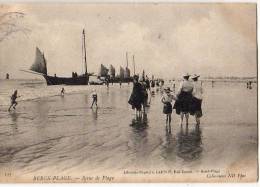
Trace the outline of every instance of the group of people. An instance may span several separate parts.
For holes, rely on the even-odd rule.
[[[145,114],[145,107],[149,106],[150,102],[148,102],[148,92],[150,92],[150,82],[147,76],[146,78],[143,77],[139,82],[139,76],[135,75],[133,77],[133,89],[130,97],[128,101],[128,103],[133,107],[131,108],[136,110],[136,115],[140,117],[142,114],[142,108],[144,112]]]
[[[166,128],[167,132],[171,133],[171,115],[174,108],[177,114],[181,116],[181,120],[180,124],[182,125],[185,116],[186,121],[186,125],[188,125],[189,115],[190,114],[194,116],[198,126],[200,123],[200,119],[202,116],[202,111],[201,107],[202,101],[202,96],[203,92],[201,83],[198,81],[199,75],[195,75],[191,76],[188,74],[184,74],[182,82],[181,80],[180,86],[176,94],[172,91],[170,87],[165,88],[161,100],[163,104],[163,113],[166,114]],[[149,81],[148,77],[144,80],[138,80],[139,78],[138,76],[134,76],[133,83],[133,89],[130,97],[128,102],[132,107],[132,108],[136,110],[137,116],[141,116],[142,108],[145,113],[145,107],[147,103],[148,94],[147,91],[150,90],[150,83],[153,81]],[[174,105],[171,104],[175,101]]]
[[[78,77],[78,76],[77,72],[72,72],[72,77],[74,78]]]
[[[179,88],[176,94],[171,94],[171,92],[170,88],[165,89],[165,93],[162,98],[162,101],[164,105],[164,108],[163,113],[166,114],[166,129],[168,129],[170,133],[171,131],[171,119],[172,109],[175,109],[176,113],[176,114],[180,115],[181,119],[180,123],[182,126],[184,117],[185,116],[186,121],[186,125],[188,125],[189,118],[189,114],[195,116],[196,124],[199,125],[200,123],[200,119],[202,116],[202,107],[201,109],[202,102],[202,98],[203,90],[201,84],[197,79],[201,76],[194,74],[196,75],[190,76],[189,74],[184,74],[183,79],[180,84]],[[171,104],[174,99],[175,101],[173,108]],[[190,79],[191,76],[191,80]]]
[[[161,101],[163,104],[163,113],[166,114],[166,128],[167,132],[171,133],[171,121],[172,121],[171,117],[173,109],[176,111],[176,114],[180,115],[180,124],[182,125],[185,116],[186,121],[186,125],[188,125],[189,115],[195,116],[196,122],[198,126],[200,123],[200,119],[202,116],[202,111],[201,107],[202,103],[202,93],[203,95],[202,84],[197,79],[201,76],[194,74],[196,75],[190,76],[189,74],[185,74],[181,82],[178,90],[176,93],[172,91],[170,87],[165,88]],[[151,89],[153,83],[152,79],[151,82],[148,77],[143,77],[139,81],[139,77],[135,75],[133,78],[133,89],[130,97],[128,101],[132,108],[136,110],[136,115],[140,117],[142,114],[142,109],[145,114],[145,108],[149,106],[151,101],[151,97],[149,103],[148,100],[149,91],[151,96]],[[18,96],[18,90],[15,91],[11,97],[11,104],[8,110],[9,112],[13,106],[14,110],[17,104],[16,99],[21,96]],[[93,90],[91,96],[92,94],[92,100],[91,109],[95,105],[97,108],[97,95],[96,90]],[[65,90],[63,87],[61,91],[61,96],[64,96]],[[171,104],[175,101],[173,105]]]
[[[247,89],[252,89],[252,81],[249,81],[245,84],[247,84]]]

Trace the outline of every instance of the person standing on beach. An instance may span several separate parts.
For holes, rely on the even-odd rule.
[[[166,92],[164,93],[161,100],[164,105],[163,109],[163,113],[166,114],[166,131],[170,133],[171,133],[171,120],[172,108],[172,104],[171,104],[173,100],[177,99],[176,98],[175,96],[171,94],[171,91],[169,87],[163,90]]]
[[[90,108],[93,108],[94,103],[96,106],[96,108],[98,108],[97,101],[97,94],[95,89],[93,89],[92,94],[92,104]]]
[[[174,94],[175,92],[175,79],[172,80],[172,86]]]
[[[16,101],[17,98],[21,96],[16,95],[19,93],[17,92],[19,91],[15,90],[11,97],[11,104],[8,110],[9,112],[12,106],[14,110],[15,108],[16,107],[18,103]]]
[[[145,80],[141,81],[142,87],[143,96],[143,100],[142,104],[144,113],[145,113],[145,107],[149,106],[148,105],[148,98],[147,85],[145,81],[143,81]]]
[[[61,96],[64,96],[65,92],[64,86],[63,88],[62,86],[61,92]]]
[[[189,80],[190,75],[188,74],[186,74],[183,76],[184,80],[180,83],[180,86],[178,91],[176,95],[177,95],[177,99],[175,103],[173,108],[176,110],[176,114],[180,115],[181,117],[181,121],[180,123],[182,126],[184,115],[186,119],[186,125],[188,125],[188,121],[189,117],[190,108],[192,96],[193,87],[193,83],[190,81]]]
[[[202,111],[201,107],[202,103],[202,98],[203,90],[201,84],[202,83],[199,83],[198,79],[200,76],[195,74],[192,78],[194,87],[193,90],[192,94],[193,96],[191,104],[191,112],[190,114],[195,116],[196,124],[199,125],[200,125],[200,119],[202,116]]]
[[[131,108],[136,110],[136,115],[140,117],[141,116],[141,112],[142,104],[144,100],[143,88],[142,84],[138,81],[139,78],[136,74],[133,78],[133,89],[130,97],[128,103],[133,107]]]

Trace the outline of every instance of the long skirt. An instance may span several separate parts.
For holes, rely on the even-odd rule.
[[[191,105],[191,109],[190,114],[193,115],[197,116],[198,117],[202,117],[202,110],[201,108],[202,102],[203,101],[194,97],[192,99]]]
[[[191,109],[192,94],[189,92],[181,92],[178,97],[178,98],[175,103],[173,108],[176,110],[176,114],[180,114],[181,112],[185,113],[189,113]]]
[[[142,104],[144,99],[143,98],[139,93],[139,95],[135,93],[132,93],[129,99],[128,103],[131,105],[132,105],[132,109],[135,109],[139,111],[141,110]]]

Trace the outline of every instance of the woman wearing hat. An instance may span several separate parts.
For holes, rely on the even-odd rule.
[[[193,85],[191,81],[189,81],[190,74],[186,74],[184,75],[183,76],[184,80],[181,83],[179,89],[177,93],[177,99],[174,106],[174,109],[176,109],[176,114],[180,115],[181,117],[181,124],[182,126],[184,116],[185,114],[186,121],[186,125],[188,125],[188,122],[190,109],[192,97]]]
[[[139,82],[138,81],[139,77],[135,75],[133,78],[133,89],[130,97],[128,102],[131,106],[132,104],[132,109],[136,109],[136,112],[140,113],[139,114],[140,117],[141,113],[142,104],[144,100],[143,87],[141,83]]]
[[[198,80],[198,79],[200,76],[195,74],[192,78],[194,87],[193,90],[192,94],[193,96],[191,106],[191,115],[194,115],[197,125],[201,124],[200,123],[200,119],[202,116],[202,108],[201,110],[202,98],[203,90],[201,84]]]
[[[163,109],[163,113],[166,114],[166,131],[170,133],[171,133],[171,120],[172,108],[172,104],[171,104],[173,100],[177,99],[176,98],[175,96],[171,94],[171,91],[169,87],[165,89],[164,88],[165,92],[161,100],[164,105]]]

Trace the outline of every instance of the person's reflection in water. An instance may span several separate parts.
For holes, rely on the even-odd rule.
[[[187,161],[191,161],[200,158],[202,151],[203,150],[201,146],[202,144],[201,135],[201,131],[199,125],[196,125],[195,129],[193,129],[190,133],[187,124],[184,132],[184,130],[182,124],[181,127],[180,131],[177,136],[177,155]]]
[[[176,141],[174,137],[171,133],[167,132],[166,131],[166,135],[165,140],[162,146],[162,150],[161,155],[165,160],[167,162],[171,161],[169,162],[175,161],[176,157],[176,151],[175,153],[176,147]]]
[[[13,134],[17,134],[18,133],[18,129],[17,125],[18,113],[17,115],[16,111],[14,111],[10,113],[11,118],[12,122],[11,126],[13,131]]]
[[[143,114],[139,116],[140,115],[136,115],[135,118],[132,119],[132,123],[129,125],[136,128],[137,129],[142,130],[147,128],[148,124],[148,122],[147,113],[143,113]]]
[[[147,158],[151,155],[151,150],[153,150],[152,148],[151,139],[148,134],[148,128],[147,130],[148,125],[147,114],[143,114],[140,118],[139,114],[138,117],[134,117],[131,122],[130,126],[132,127],[132,133],[130,133],[129,138],[128,145],[128,149],[129,157],[131,157],[131,165],[135,166],[144,167],[148,167],[150,163],[149,162]]]
[[[92,108],[92,116],[94,120],[97,120],[98,116],[98,112],[97,114],[98,108]]]

